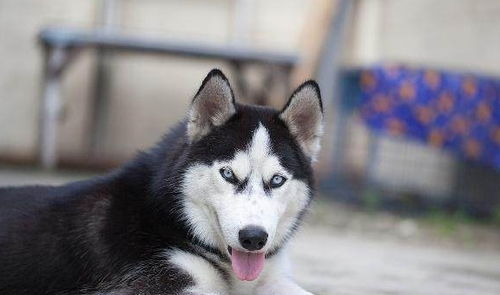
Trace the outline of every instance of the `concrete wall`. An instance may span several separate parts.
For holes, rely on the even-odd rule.
[[[351,67],[363,66],[383,62],[396,62],[423,67],[471,72],[477,72],[500,77],[500,0],[359,0],[353,13],[351,32],[344,58],[346,66]],[[421,192],[437,196],[442,196],[452,193],[455,176],[456,159],[450,153],[421,144],[387,137],[378,140],[374,163],[373,174],[374,180],[386,183],[397,189]],[[365,167],[368,147],[368,134],[360,120],[353,120],[350,156],[352,165],[358,169]]]
[[[396,61],[439,68],[476,71],[499,75],[500,45],[500,1],[491,0],[357,0],[345,53],[345,64],[349,66],[363,65],[383,61]],[[129,32],[152,37],[191,40],[221,44],[247,41],[253,46],[291,51],[300,48],[300,35],[315,0],[121,0],[115,24]],[[0,0],[0,132],[0,155],[33,156],[35,152],[40,87],[41,55],[36,42],[36,33],[44,26],[50,24],[66,24],[80,27],[93,26],[100,22],[100,0]],[[100,150],[101,155],[119,158],[128,157],[139,149],[153,144],[167,128],[183,117],[190,100],[207,71],[215,66],[228,70],[225,64],[209,61],[205,62],[167,57],[132,54],[116,54],[111,59],[110,95],[111,107]],[[60,124],[59,151],[64,155],[84,154],[88,143],[90,101],[94,79],[95,54],[90,49],[81,53],[66,73],[63,86],[64,116]],[[356,167],[363,167],[366,159],[367,133],[358,120],[354,120],[354,148],[349,151]],[[439,177],[442,184],[453,178],[453,157],[423,146],[425,163],[439,162],[445,174]],[[379,173],[397,178],[402,183],[412,180],[413,174],[399,174],[398,166],[407,167],[403,160],[389,160]],[[397,154],[407,149],[402,142],[384,144],[384,154]],[[393,165],[395,169],[385,169]]]
[[[482,72],[500,76],[500,67],[498,61],[500,57],[500,1],[492,0],[359,0],[354,16],[354,23],[352,43],[346,59],[349,64],[364,64],[383,61],[398,61],[417,65],[465,71]]]
[[[39,88],[41,67],[41,56],[36,38],[38,30],[44,25],[55,23],[65,23],[86,26],[94,22],[95,2],[86,0],[74,0],[70,1],[62,0],[39,1],[35,0],[1,0],[0,5],[0,89],[1,93],[0,100],[0,153],[5,153],[28,156],[33,154],[36,140],[36,132],[37,128]],[[78,84],[86,85],[86,78],[83,74],[78,80]],[[73,93],[80,97],[82,87]],[[74,79],[68,79],[69,85],[75,85]]]
[[[128,32],[155,38],[166,38],[224,44],[235,42],[247,42],[256,47],[294,51],[311,2],[306,0],[280,0],[271,2],[262,0],[124,0],[116,1],[118,10],[114,24]],[[101,22],[100,13],[102,1],[94,0],[0,0],[0,89],[3,93],[0,99],[0,155],[13,155],[17,157],[31,157],[35,154],[42,60],[36,37],[39,30],[46,25],[59,24],[81,27],[91,27]],[[104,134],[104,139],[99,143],[101,156],[120,158],[128,157],[138,149],[149,146],[156,141],[166,129],[183,117],[191,98],[207,72],[212,68],[217,67],[228,70],[227,66],[219,62],[194,60],[136,54],[114,54],[111,59],[110,94],[110,111]],[[65,73],[63,84],[64,111],[60,127],[58,147],[61,154],[73,156],[85,153],[88,142],[90,100],[94,83],[95,51],[84,50]]]

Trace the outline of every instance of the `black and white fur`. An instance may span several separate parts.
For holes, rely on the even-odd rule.
[[[306,82],[295,91],[282,111],[259,106],[237,104],[228,80],[219,70],[211,70],[194,98],[186,120],[173,129],[155,146],[108,175],[61,186],[37,186],[0,188],[0,294],[180,294],[185,295],[232,294],[279,295],[310,294],[299,287],[290,279],[287,266],[286,243],[299,224],[311,200],[313,179],[311,165],[318,152],[322,126],[322,106],[318,85],[312,81]],[[267,244],[261,249],[266,255],[265,268],[258,278],[252,282],[238,280],[232,272],[229,249],[242,249],[237,233],[248,224],[258,226],[268,232]],[[231,182],[221,176],[221,168],[230,168],[235,180]],[[273,187],[270,182],[276,174],[286,180],[280,187]]]

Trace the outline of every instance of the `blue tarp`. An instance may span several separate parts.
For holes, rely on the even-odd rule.
[[[390,134],[414,138],[440,148],[448,149],[465,158],[488,164],[500,169],[500,80],[471,74],[461,74],[436,70],[418,69],[401,66],[376,66],[361,72],[361,114],[366,123],[373,129]]]

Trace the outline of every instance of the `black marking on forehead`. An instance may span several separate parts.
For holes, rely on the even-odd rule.
[[[272,153],[278,157],[281,165],[291,173],[295,179],[306,180],[310,186],[312,183],[312,171],[309,159],[305,156],[300,147],[294,138],[290,133],[284,122],[277,116],[268,121],[263,124],[266,128],[269,134]]]
[[[312,179],[310,163],[303,153],[295,139],[290,133],[286,125],[279,117],[278,111],[268,107],[244,105],[237,104],[236,107],[237,112],[223,125],[215,128],[208,134],[190,146],[189,161],[200,161],[208,165],[217,160],[222,161],[232,159],[237,152],[246,150],[252,139],[255,131],[261,123],[266,128],[270,138],[270,144],[271,152],[279,158],[281,165],[291,173],[295,178],[304,180],[311,184]]]

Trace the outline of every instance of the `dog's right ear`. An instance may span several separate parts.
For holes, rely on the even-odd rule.
[[[234,95],[228,80],[221,71],[217,69],[212,69],[204,80],[200,88],[194,98],[191,105],[188,116],[187,133],[190,142],[196,141],[210,132],[215,127],[223,124],[236,113]]]
[[[313,161],[315,160],[320,148],[320,138],[322,134],[323,126],[323,108],[319,86],[315,81],[309,80],[297,88],[290,98],[287,104],[280,114],[280,117],[288,127],[291,133],[295,138],[301,147],[304,153]]]

